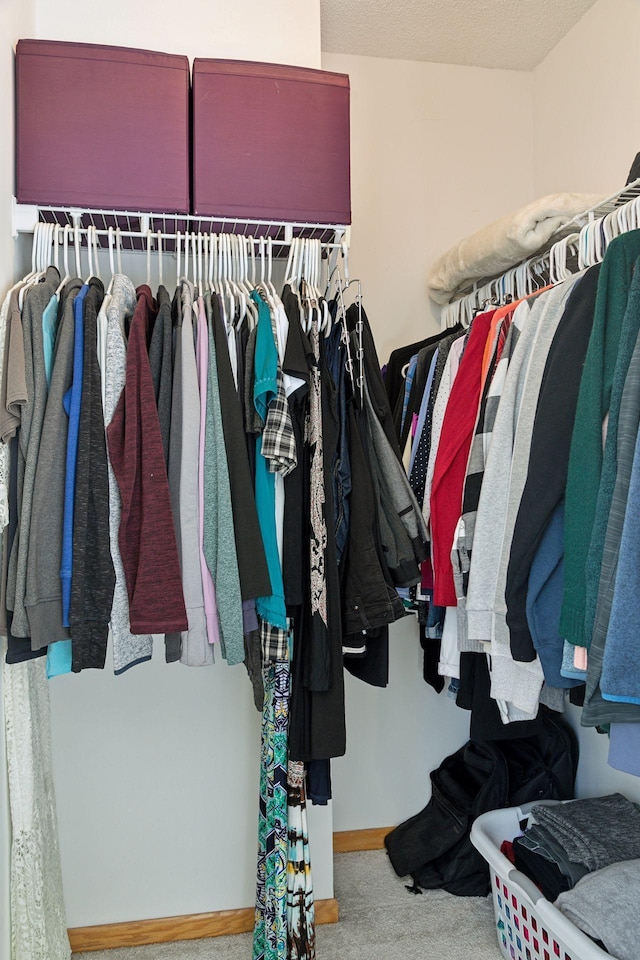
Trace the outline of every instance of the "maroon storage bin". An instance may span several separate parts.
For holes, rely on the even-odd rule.
[[[223,60],[195,59],[193,69],[193,211],[196,215],[343,224],[351,223],[350,183],[349,79],[347,75],[290,66]]]
[[[20,39],[16,52],[16,196],[20,203],[182,213],[189,211],[189,63],[187,57],[111,46]]]

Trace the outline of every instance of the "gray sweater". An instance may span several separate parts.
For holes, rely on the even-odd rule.
[[[213,648],[208,639],[200,565],[199,542],[198,476],[200,407],[194,340],[194,288],[189,281],[183,280],[180,287],[181,301],[180,322],[176,331],[168,477],[182,576],[183,589],[189,629],[181,634],[181,662],[190,666],[212,665],[214,659]]]
[[[7,590],[7,606],[14,611],[12,626],[12,632],[16,637],[30,637],[30,627],[24,604],[27,570],[29,538],[34,483],[47,398],[47,384],[44,360],[43,327],[43,314],[45,309],[57,311],[58,301],[56,290],[61,278],[55,267],[49,267],[42,281],[27,290],[23,308],[23,328],[27,400],[22,409],[18,459],[18,476],[20,515],[9,563]]]
[[[74,332],[73,302],[82,285],[82,280],[69,280],[63,290],[63,299],[57,336],[55,358],[35,469],[31,510],[31,520],[28,533],[28,561],[24,603],[29,621],[33,649],[38,649],[69,636],[68,630],[62,625],[61,584],[60,576],[65,476],[65,456],[68,420],[63,404],[63,396],[71,386],[73,370]]]

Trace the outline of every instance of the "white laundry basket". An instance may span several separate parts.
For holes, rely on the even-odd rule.
[[[518,808],[500,809],[483,814],[474,821],[471,833],[471,841],[489,864],[499,946],[506,960],[611,960],[611,956],[600,948],[545,898],[533,882],[515,867],[499,850],[504,840],[511,841],[521,833],[532,807],[537,804],[531,803]]]

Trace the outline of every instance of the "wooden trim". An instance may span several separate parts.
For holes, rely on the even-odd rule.
[[[333,835],[333,847],[334,853],[342,853],[384,849],[384,839],[393,828],[391,827],[383,827],[358,830],[335,832]]]
[[[72,928],[68,932],[72,951],[76,953],[212,937],[252,932],[254,924],[254,908],[238,909],[191,915]],[[385,836],[394,828],[384,827],[333,833],[333,849],[335,853],[342,853],[383,849]],[[337,923],[339,916],[338,901],[334,898],[317,901],[315,905],[316,922],[320,924]]]
[[[72,928],[67,931],[73,953],[196,939],[251,932],[254,925],[254,908],[238,909],[191,915]],[[315,915],[317,924],[337,923],[339,913],[337,899],[318,900],[315,905]]]

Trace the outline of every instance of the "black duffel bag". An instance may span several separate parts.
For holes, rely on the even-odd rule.
[[[460,896],[485,896],[490,890],[488,866],[470,841],[471,826],[476,817],[487,811],[544,799],[573,799],[578,756],[577,740],[573,731],[557,714],[542,707],[545,732],[534,737],[501,741],[470,741],[442,762],[439,768],[431,773],[432,795],[428,804],[420,813],[396,827],[384,840],[393,868],[399,876],[412,876],[414,883],[412,890],[439,888]]]

